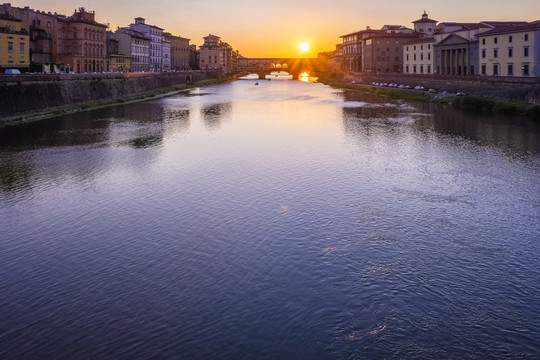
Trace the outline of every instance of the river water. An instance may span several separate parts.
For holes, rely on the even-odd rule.
[[[411,103],[340,90],[315,83],[247,81],[191,90],[174,96],[77,114],[0,130],[0,359],[176,359],[435,359],[540,358],[540,126],[525,119],[466,114],[441,105]]]

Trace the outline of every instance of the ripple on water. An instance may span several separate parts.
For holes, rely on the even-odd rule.
[[[413,104],[311,84],[265,82],[258,85],[235,82],[141,103],[106,109],[0,133],[6,146],[0,149],[0,314],[0,358],[225,358],[348,358],[360,356],[367,358],[490,358],[538,358],[540,321],[540,269],[537,235],[540,231],[537,128],[511,120],[479,119],[436,105]]]

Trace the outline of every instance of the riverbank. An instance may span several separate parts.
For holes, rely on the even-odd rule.
[[[464,111],[523,116],[540,122],[540,105],[534,104],[528,104],[521,102],[501,98],[487,97],[476,95],[458,95],[455,93],[434,93],[423,90],[405,89],[390,87],[370,85],[336,78],[319,78],[320,82],[333,87],[363,92],[383,96],[411,101],[434,102],[449,104]]]
[[[24,96],[24,92],[28,92],[28,88],[35,87],[40,91],[40,98],[35,100],[25,108],[23,103],[15,107],[22,110],[7,113],[4,106],[4,114],[0,114],[0,128],[10,126],[47,119],[53,117],[117,105],[142,101],[152,98],[170,96],[182,91],[195,87],[207,86],[230,81],[229,79],[215,78],[208,79],[202,76],[184,76],[183,79],[170,77],[165,81],[153,80],[147,77],[141,81],[140,77],[130,86],[124,85],[130,81],[122,78],[94,77],[90,79],[76,79],[76,83],[71,83],[67,80],[48,79],[40,82],[36,85],[36,81],[26,84],[22,82],[17,84],[19,96]],[[60,96],[64,104],[58,105],[52,105],[58,102],[58,92],[67,92],[65,88],[72,88],[78,85],[89,88],[82,90],[83,95],[74,98],[69,95]],[[45,93],[46,89],[51,87],[55,89],[50,93]],[[2,102],[7,104],[10,99],[3,98]],[[5,92],[5,84],[0,84]],[[36,105],[43,105],[36,109]],[[95,82],[100,82],[96,87]]]

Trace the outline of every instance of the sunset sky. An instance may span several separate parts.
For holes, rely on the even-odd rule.
[[[376,29],[385,24],[397,24],[412,27],[411,22],[420,18],[425,9],[432,19],[440,21],[477,22],[484,20],[520,20],[529,21],[540,20],[540,0],[437,0],[425,1],[413,0],[407,1],[385,0],[372,1],[352,0],[300,0],[296,1],[210,0],[194,1],[160,0],[27,0],[23,1],[7,0],[14,6],[22,7],[29,6],[36,10],[43,10],[72,15],[75,9],[82,6],[91,11],[96,11],[96,21],[110,24],[113,31],[119,26],[128,26],[135,17],[144,17],[147,23],[159,26],[172,34],[190,38],[192,44],[201,45],[205,36],[211,33],[219,36],[247,57],[316,57],[318,52],[333,50],[341,35],[364,29],[368,25]],[[309,43],[309,51],[300,52],[301,43]]]

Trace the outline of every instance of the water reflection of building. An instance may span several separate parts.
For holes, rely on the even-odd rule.
[[[232,110],[232,103],[219,103],[217,104],[211,104],[204,107],[201,110],[202,115],[204,123],[209,129],[216,129],[220,127],[222,122],[228,118]]]
[[[540,130],[533,121],[523,118],[515,117],[478,114],[473,114],[455,109],[444,105],[432,103],[410,103],[415,108],[405,107],[390,103],[388,99],[378,98],[372,95],[346,91],[344,95],[345,101],[356,105],[349,107],[345,105],[343,109],[343,122],[344,130],[348,137],[354,141],[365,140],[377,134],[401,134],[409,130],[410,133],[421,133],[444,138],[455,138],[468,140],[480,146],[494,147],[501,150],[507,155],[520,158],[540,156]]]
[[[540,155],[540,129],[531,121],[525,118],[495,115],[474,114],[450,108],[439,104],[429,103],[417,103],[419,111],[432,115],[428,117],[423,117],[416,121],[416,126],[421,130],[430,130],[442,135],[462,138],[470,140],[482,146],[494,146],[513,156],[527,157]]]
[[[32,189],[32,179],[34,175],[34,167],[30,164],[26,158],[21,158],[18,153],[12,152],[7,153],[0,153],[0,192],[10,193],[18,191],[18,189]]]

